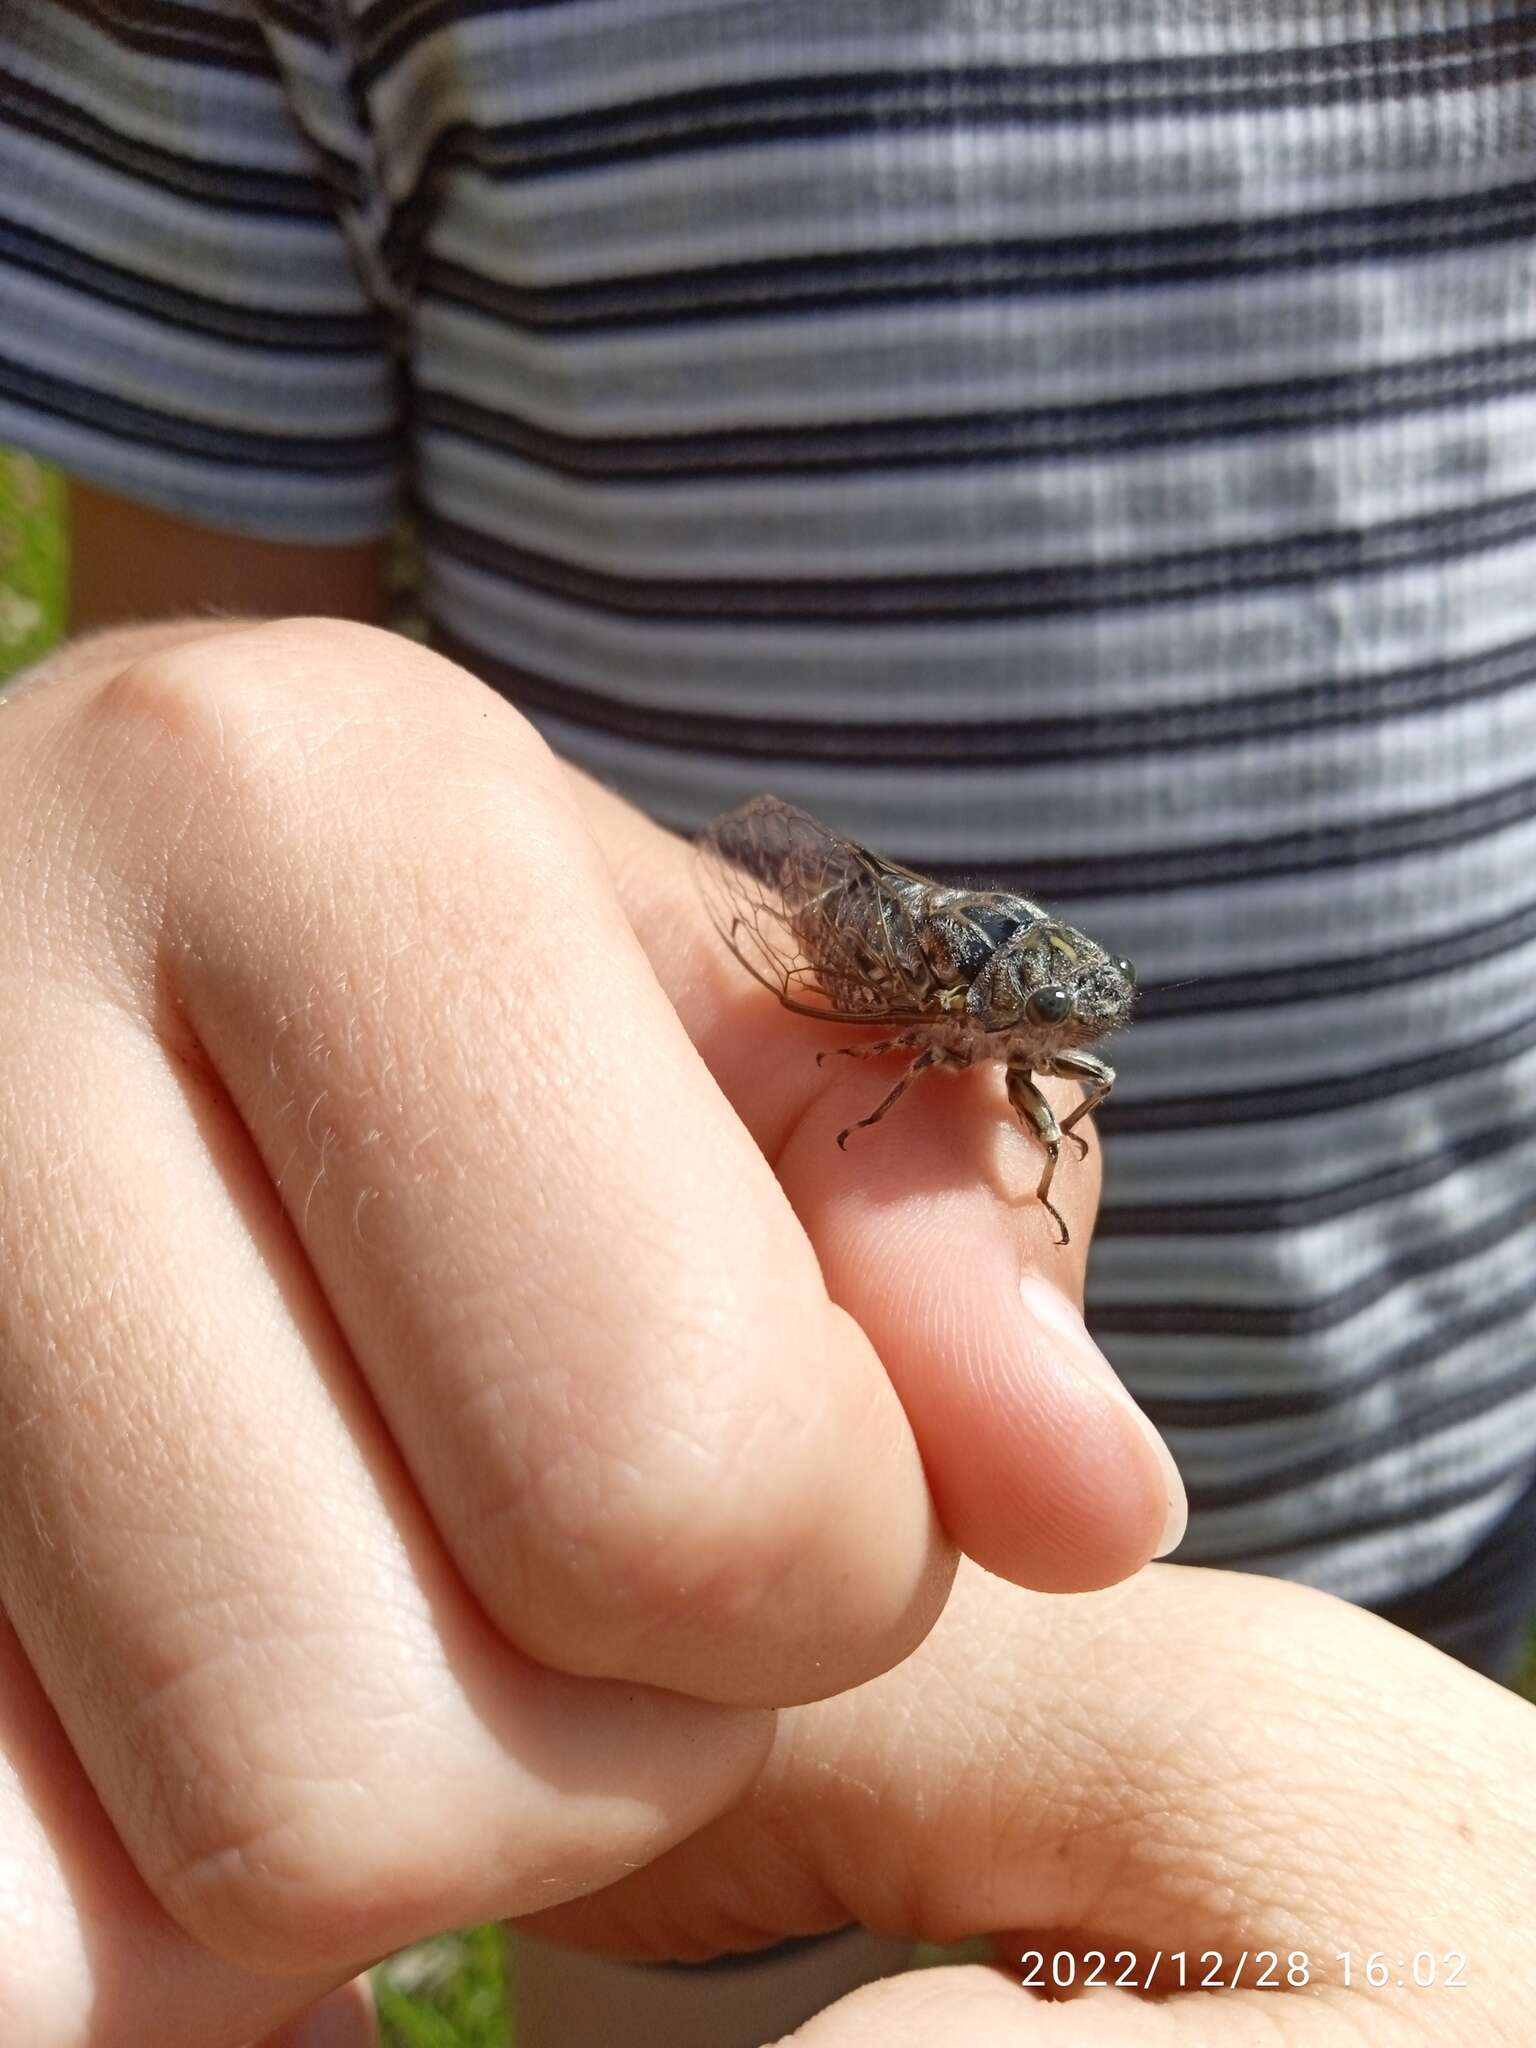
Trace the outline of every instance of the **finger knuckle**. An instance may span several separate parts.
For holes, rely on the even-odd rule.
[[[390,1822],[389,1784],[378,1741],[379,1721],[399,1719],[404,1701],[368,1695],[368,1718],[351,1686],[338,1699],[296,1654],[296,1639],[263,1623],[177,1658],[161,1681],[140,1689],[117,1722],[111,1812],[121,1843],[159,1906],[199,1947],[249,1968],[284,1971],[341,1965],[368,1949],[376,1914],[411,1847]],[[220,1610],[235,1603],[221,1594]]]
[[[201,1840],[199,1847],[150,1876],[151,1887],[167,1915],[200,1947],[246,1969],[286,1973],[346,1966],[378,1944],[371,1901],[391,1896],[391,1884],[401,1880],[350,1845],[346,1828],[321,1829],[313,1824],[315,1808],[295,1809]]]
[[[425,720],[444,741],[457,735],[483,749],[487,688],[467,671],[406,636],[365,623],[321,616],[293,616],[212,626],[207,636],[184,638],[138,655],[99,685],[89,706],[92,724],[196,756],[200,767],[223,765],[243,775],[297,748],[312,753],[335,741],[362,754],[376,740],[379,766],[400,758],[400,719]],[[497,724],[498,744],[542,756],[547,750],[532,726],[508,705],[502,705]]]
[[[760,1704],[815,1693],[818,1670],[863,1663],[868,1636],[880,1634],[888,1618],[841,1597],[839,1589],[860,1581],[850,1553],[850,1534],[837,1514],[838,1478],[809,1444],[798,1449],[778,1431],[718,1424],[645,1431],[625,1452],[588,1443],[540,1459],[536,1482],[508,1486],[476,1533],[468,1571],[499,1624],[520,1649],[586,1676],[633,1680]]]

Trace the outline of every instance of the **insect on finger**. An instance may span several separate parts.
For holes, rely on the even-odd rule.
[[[922,1071],[1005,1061],[1010,1104],[1048,1154],[1037,1193],[1067,1242],[1066,1224],[1048,1198],[1063,1135],[1087,1152],[1074,1127],[1111,1094],[1115,1070],[1089,1049],[1129,1019],[1137,988],[1132,965],[1019,893],[947,886],[888,859],[775,797],[755,797],[713,821],[699,837],[697,872],[712,921],[739,962],[790,1011],[832,1023],[899,1026],[898,1036],[835,1050],[857,1059],[915,1046],[919,1056],[871,1114],[837,1134],[842,1148],[852,1131],[878,1123]],[[1084,1084],[1084,1099],[1060,1124],[1031,1076],[1074,1078]]]

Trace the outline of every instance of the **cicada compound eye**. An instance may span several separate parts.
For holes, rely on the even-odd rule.
[[[1073,999],[1068,990],[1056,985],[1048,985],[1036,989],[1031,993],[1026,1004],[1026,1016],[1030,1021],[1039,1025],[1051,1026],[1060,1024],[1072,1013]]]
[[[1133,963],[1127,958],[1121,957],[1114,960],[1113,964],[1116,971],[1124,982],[1131,988],[1135,988],[1137,984],[1136,972]]]

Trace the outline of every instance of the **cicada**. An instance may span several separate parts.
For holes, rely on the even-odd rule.
[[[1068,1226],[1049,1198],[1063,1138],[1088,1150],[1074,1127],[1109,1096],[1116,1075],[1090,1048],[1129,1019],[1136,988],[1133,966],[1019,893],[945,886],[839,834],[804,811],[771,796],[757,796],[712,822],[699,839],[699,874],[712,920],[741,964],[795,1013],[837,1023],[893,1027],[889,1036],[835,1049],[856,1059],[904,1050],[913,1054],[902,1076],[871,1112],[839,1133],[837,1143],[882,1120],[921,1073],[1002,1060],[1010,1105],[1047,1155],[1036,1193],[1067,1244]],[[1037,1075],[1069,1078],[1083,1084],[1083,1100],[1059,1121],[1034,1079]]]

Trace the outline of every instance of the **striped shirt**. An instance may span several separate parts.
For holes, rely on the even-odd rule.
[[[111,490],[209,524],[288,541],[359,541],[415,512],[432,638],[527,711],[556,747],[680,830],[766,788],[916,867],[1022,889],[1137,961],[1148,989],[1105,1113],[1107,1184],[1089,1282],[1092,1327],[1177,1454],[1193,1507],[1183,1558],[1292,1576],[1380,1606],[1477,1562],[1513,1515],[1516,1588],[1536,1589],[1529,1497],[1536,1444],[1536,11],[1516,0],[963,0],[34,0],[0,9],[0,436]]]

